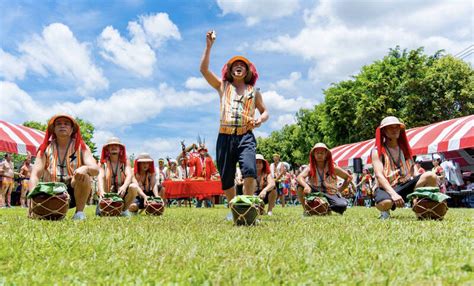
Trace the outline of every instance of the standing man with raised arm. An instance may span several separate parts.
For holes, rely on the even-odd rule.
[[[200,71],[208,83],[217,90],[220,100],[220,125],[216,148],[216,159],[221,178],[222,187],[229,202],[235,196],[234,181],[237,161],[240,166],[244,180],[244,195],[253,195],[256,188],[256,140],[252,130],[268,120],[269,116],[259,89],[255,88],[255,84],[258,78],[258,74],[254,65],[246,58],[242,56],[236,56],[232,58],[223,66],[221,78],[217,77],[209,68],[210,56],[211,49],[215,41],[215,31],[209,31],[206,36],[206,47],[201,62]],[[255,108],[259,110],[260,116],[255,120]]]

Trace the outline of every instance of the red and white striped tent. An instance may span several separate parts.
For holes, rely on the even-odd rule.
[[[444,121],[421,127],[414,128],[407,130],[407,135],[414,155],[430,154],[437,153],[443,153],[447,159],[455,159],[459,162],[461,166],[474,165],[472,157],[462,149],[474,148],[474,115],[471,115],[455,119]],[[375,139],[338,146],[331,149],[334,161],[339,167],[349,167],[353,166],[353,158],[361,158],[363,163],[367,164],[369,160],[370,152],[374,147]]]
[[[43,140],[45,132],[41,131],[31,128],[20,125],[14,124],[1,120],[0,121],[0,151],[6,152],[26,155],[28,150],[35,157],[37,149]]]

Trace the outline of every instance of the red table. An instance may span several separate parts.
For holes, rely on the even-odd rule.
[[[208,197],[216,195],[220,195],[224,194],[220,181],[207,181],[189,180],[184,181],[164,181],[163,185],[165,188],[165,197],[170,199],[177,198],[190,198],[195,197],[199,199],[203,199],[204,197]]]

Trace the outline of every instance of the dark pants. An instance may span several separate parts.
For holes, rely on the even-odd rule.
[[[418,175],[412,179],[402,184],[398,185],[394,187],[395,192],[399,195],[406,201],[407,199],[407,195],[414,192],[415,188],[416,185],[419,180],[421,175]],[[379,187],[379,188],[376,189],[375,194],[375,200],[376,204],[377,204],[385,200],[392,200],[391,196],[383,189]],[[392,206],[392,210],[395,210],[396,206],[394,203]]]
[[[324,195],[328,201],[331,210],[342,215],[346,210],[348,205],[348,203],[346,199],[339,194],[335,194],[331,195],[326,193],[324,193]]]
[[[234,186],[234,182],[237,162],[239,163],[243,178],[251,177],[256,178],[256,140],[251,130],[245,134],[241,135],[231,135],[219,133],[216,146],[216,158],[217,164],[221,178],[222,188],[224,190],[228,189]]]
[[[348,201],[338,193],[336,194],[328,194],[326,191],[322,190],[310,185],[312,192],[321,192],[325,196],[328,201],[331,210],[342,215],[346,210],[348,205]]]

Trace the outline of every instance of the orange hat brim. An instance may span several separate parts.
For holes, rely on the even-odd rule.
[[[73,123],[73,127],[74,131],[80,130],[79,129],[80,127],[78,123],[75,119],[75,118],[67,114],[56,114],[48,121],[48,125],[47,129],[49,130],[51,134],[54,132],[54,123],[57,119],[61,118],[65,118],[69,119]]]

